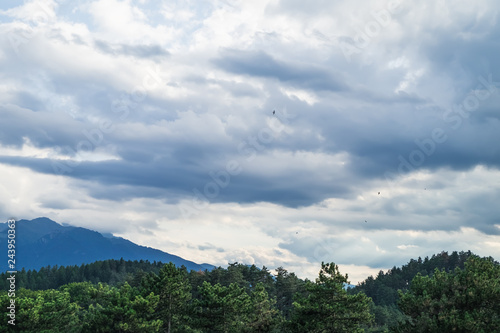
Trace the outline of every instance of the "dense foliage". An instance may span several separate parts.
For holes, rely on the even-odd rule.
[[[11,298],[6,291],[0,292],[1,319],[0,332],[18,331],[31,332],[256,332],[393,332],[493,332],[500,326],[500,266],[490,258],[480,258],[468,252],[448,254],[444,252],[429,259],[412,260],[401,268],[394,268],[386,273],[380,272],[376,278],[371,277],[356,287],[346,290],[347,275],[342,275],[334,263],[323,263],[316,281],[302,280],[280,266],[273,274],[265,267],[260,268],[235,263],[208,271],[192,271],[169,264],[116,260],[110,260],[79,266],[44,268],[38,271],[19,272],[16,277],[16,326],[6,325],[9,319],[7,309]],[[2,284],[7,280],[8,275],[2,274]],[[5,284],[3,290],[9,290]]]
[[[456,268],[453,272],[448,273],[444,270],[435,269],[433,276],[425,276],[418,274],[413,280],[408,292],[404,293],[400,291],[400,299],[399,304],[402,311],[409,317],[406,322],[394,331],[399,332],[427,332],[431,333],[450,332],[498,332],[500,328],[500,265],[494,262],[492,258],[481,258],[472,256],[465,263],[465,269]]]
[[[398,301],[398,290],[407,290],[412,279],[419,273],[425,276],[432,275],[435,269],[444,270],[448,273],[458,267],[463,269],[466,261],[473,254],[469,251],[465,252],[457,252],[455,251],[450,254],[447,252],[441,252],[440,254],[434,255],[430,258],[426,256],[423,260],[419,257],[417,260],[411,259],[408,264],[404,265],[400,268],[394,267],[386,272],[380,271],[375,279],[371,276],[354,288],[354,292],[363,291],[367,296],[371,297],[375,305],[382,305],[389,306],[396,305]]]
[[[110,274],[106,268],[103,272],[94,271],[91,276],[99,280],[113,278],[115,285],[98,282],[72,282],[53,289],[30,290],[20,287],[16,292],[16,330],[31,332],[253,332],[282,332],[294,328],[300,328],[303,323],[312,319],[317,332],[329,332],[328,327],[337,327],[336,318],[350,319],[346,326],[355,329],[370,323],[369,300],[365,295],[348,295],[344,287],[347,280],[333,263],[324,265],[316,282],[301,280],[280,266],[274,276],[265,267],[261,269],[236,263],[232,264],[226,269],[220,267],[210,271],[189,272],[183,267],[178,268],[171,263],[164,265],[157,271],[155,263],[146,274],[144,263],[117,261],[110,261],[96,264],[97,267],[114,267],[120,271]],[[39,281],[40,272],[24,272],[19,275],[25,284],[33,283],[37,287],[51,285],[64,281],[64,272],[72,272],[70,279],[94,270],[92,264],[67,269],[57,268],[43,269],[48,281]],[[0,296],[0,305],[5,310],[11,301],[9,295],[4,291]],[[315,302],[319,302],[322,310],[312,318],[309,309],[315,308]],[[6,332],[13,327],[7,325],[0,327],[0,332]],[[1,320],[8,323],[8,312],[4,311]],[[142,267],[133,273],[125,267]],[[330,313],[329,317],[321,318],[326,313]],[[31,281],[27,276],[37,277]]]
[[[470,251],[464,252],[457,252],[455,251],[450,254],[447,252],[442,252],[431,257],[412,259],[406,264],[401,267],[394,267],[386,272],[380,271],[376,277],[371,276],[354,288],[348,291],[352,294],[362,292],[372,299],[371,311],[375,317],[375,326],[369,330],[372,332],[386,332],[389,328],[398,326],[400,322],[404,321],[406,317],[401,311],[398,306],[399,295],[397,291],[407,291],[411,284],[414,277],[418,274],[424,276],[433,275],[435,269],[443,270],[446,272],[451,272],[457,268],[463,269],[467,259],[473,255]]]

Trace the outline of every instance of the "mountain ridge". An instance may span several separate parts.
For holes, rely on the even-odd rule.
[[[30,220],[17,220],[15,226],[15,256],[16,264],[15,269],[37,269],[50,265],[57,265],[62,266],[86,264],[101,260],[114,259],[160,261],[164,263],[171,262],[178,266],[184,265],[189,270],[203,270],[215,267],[209,264],[198,264],[175,255],[153,248],[136,244],[126,239],[108,234],[104,235],[96,231],[80,227],[62,225],[46,217],[40,217]],[[7,249],[7,223],[1,223],[0,228],[0,248]],[[0,262],[0,271],[7,271],[7,258]]]

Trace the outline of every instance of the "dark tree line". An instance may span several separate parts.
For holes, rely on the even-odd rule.
[[[305,332],[327,332],[329,327],[354,332],[371,323],[372,317],[369,311],[370,299],[363,294],[348,295],[344,287],[348,276],[342,276],[334,263],[322,264],[318,279],[314,282],[301,279],[279,267],[274,275],[266,269],[234,263],[227,268],[217,268],[211,271],[188,272],[185,267],[176,267],[171,263],[163,265],[157,272],[153,269],[147,273],[142,268],[133,274],[127,273],[126,266],[135,264],[122,261],[114,262],[125,280],[114,285],[88,282],[72,282],[55,289],[32,290],[21,288],[16,292],[16,329],[27,332],[228,332]],[[5,292],[0,294],[0,306],[5,310],[9,303],[9,295]],[[12,326],[0,326],[0,333],[12,330]],[[4,310],[2,317],[3,324],[8,322],[8,312]],[[72,269],[87,271],[91,264]],[[57,272],[62,268],[52,268],[44,271]],[[107,266],[99,262],[98,267]]]
[[[164,264],[156,261],[152,263],[146,260],[136,261],[112,260],[98,261],[93,263],[71,266],[52,266],[44,267],[38,270],[30,270],[26,271],[24,268],[16,274],[17,287],[36,290],[56,289],[63,285],[74,282],[85,282],[98,283],[100,282],[113,285],[127,281],[132,285],[137,285],[144,274],[151,272],[158,273]],[[0,286],[2,290],[6,290],[8,285],[6,278],[10,275],[3,272],[0,276]]]
[[[37,270],[19,271],[16,276],[16,287],[36,290],[56,289],[67,284],[77,282],[104,283],[115,287],[126,282],[133,287],[139,287],[143,279],[147,276],[153,276],[158,274],[164,265],[160,262],[115,260],[111,259],[78,266],[50,266]],[[276,306],[288,320],[295,293],[305,293],[305,282],[283,268],[279,267],[274,274],[265,267],[259,268],[254,265],[250,266],[232,262],[227,268],[218,267],[210,271],[192,271],[187,273],[187,278],[192,289],[193,297],[198,297],[198,288],[206,281],[213,285],[219,284],[228,288],[231,283],[235,283],[249,292],[252,287],[261,282],[265,290],[270,296],[276,298]],[[0,285],[2,290],[8,290],[8,274],[2,273],[0,277]]]
[[[272,272],[267,269],[235,263],[208,271],[188,271],[185,267],[141,261],[108,260],[80,266],[42,268],[38,271],[19,272],[16,278],[16,327],[7,325],[10,297],[6,291],[0,292],[1,319],[0,332],[18,331],[29,332],[294,332],[328,333],[333,332],[493,332],[500,326],[500,265],[491,258],[480,258],[468,252],[452,253],[443,252],[430,258],[413,260],[400,268],[393,268],[386,273],[380,272],[376,278],[370,277],[356,287],[346,290],[347,276],[342,275],[334,263],[322,264],[317,279],[313,281],[300,279],[294,274],[281,267]],[[2,274],[2,284],[8,276]],[[5,284],[3,290],[9,290]]]

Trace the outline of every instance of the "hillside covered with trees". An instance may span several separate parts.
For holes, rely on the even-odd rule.
[[[500,326],[500,265],[491,258],[480,258],[469,252],[451,253],[444,252],[429,258],[412,260],[406,265],[369,278],[354,288],[346,290],[347,276],[341,274],[334,263],[322,263],[316,281],[303,280],[280,266],[273,274],[265,267],[261,268],[235,263],[208,271],[188,271],[185,267],[146,261],[107,260],[79,266],[42,268],[38,271],[22,271],[17,274],[15,326],[0,324],[0,332],[20,331],[29,332],[387,332],[493,332]],[[8,308],[11,297],[4,291],[0,295],[3,323],[10,321]],[[8,274],[2,274],[1,281],[3,290],[8,290]]]

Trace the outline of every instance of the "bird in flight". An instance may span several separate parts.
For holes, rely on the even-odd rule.
[[[367,223],[367,220],[365,220],[365,223]]]
[[[378,192],[378,195],[380,195],[380,192]]]
[[[273,116],[275,114],[275,110],[273,110]]]

